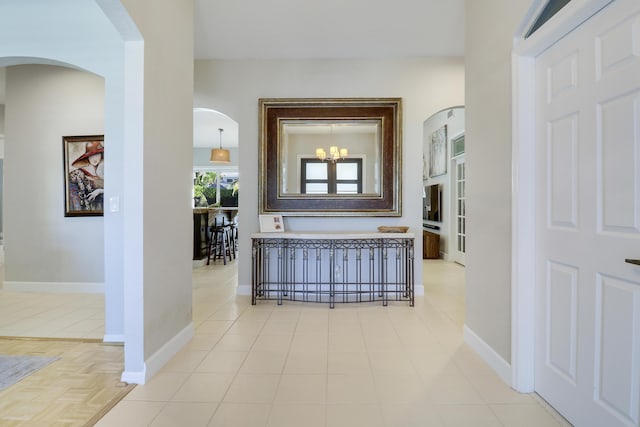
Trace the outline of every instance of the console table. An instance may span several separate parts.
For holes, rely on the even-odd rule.
[[[285,300],[324,303],[329,303],[332,309],[336,302],[344,303],[380,301],[385,307],[389,301],[408,301],[410,306],[414,306],[414,235],[410,233],[371,233],[287,232],[283,233],[252,233],[252,304],[256,304],[257,300],[276,300],[279,305]]]

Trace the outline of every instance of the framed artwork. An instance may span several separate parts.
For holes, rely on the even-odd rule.
[[[284,225],[282,215],[259,215],[260,228],[260,232],[285,232]]]
[[[93,135],[91,136],[62,136],[63,148],[64,186],[65,206],[64,217],[82,216],[103,216],[104,198],[104,135]]]
[[[430,140],[430,154],[429,173],[429,177],[433,177],[445,174],[447,171],[447,126],[445,125],[432,133]]]

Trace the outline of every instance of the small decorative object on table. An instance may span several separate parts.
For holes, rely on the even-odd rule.
[[[285,231],[284,227],[284,223],[282,215],[259,215],[260,229],[261,232],[283,232]]]
[[[379,232],[386,233],[405,233],[409,230],[409,226],[380,226],[377,228]]]

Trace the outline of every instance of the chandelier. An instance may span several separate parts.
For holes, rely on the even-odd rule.
[[[229,150],[223,149],[222,146],[222,136],[223,128],[219,128],[220,136],[220,143],[219,148],[211,150],[210,158],[210,162],[215,163],[230,163],[230,154]]]
[[[348,156],[348,150],[345,148],[339,148],[336,146],[329,146],[329,154],[322,148],[317,148],[315,152],[317,158],[323,161],[325,160],[334,162],[339,160]]]

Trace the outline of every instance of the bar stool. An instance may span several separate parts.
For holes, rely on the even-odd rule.
[[[226,265],[228,256],[230,262],[235,256],[235,253],[232,253],[230,234],[230,224],[225,224],[224,217],[221,221],[221,224],[218,224],[218,218],[214,218],[214,223],[210,228],[210,236],[208,250],[207,265],[209,265],[212,258],[215,262],[216,259],[222,258],[224,265]]]

